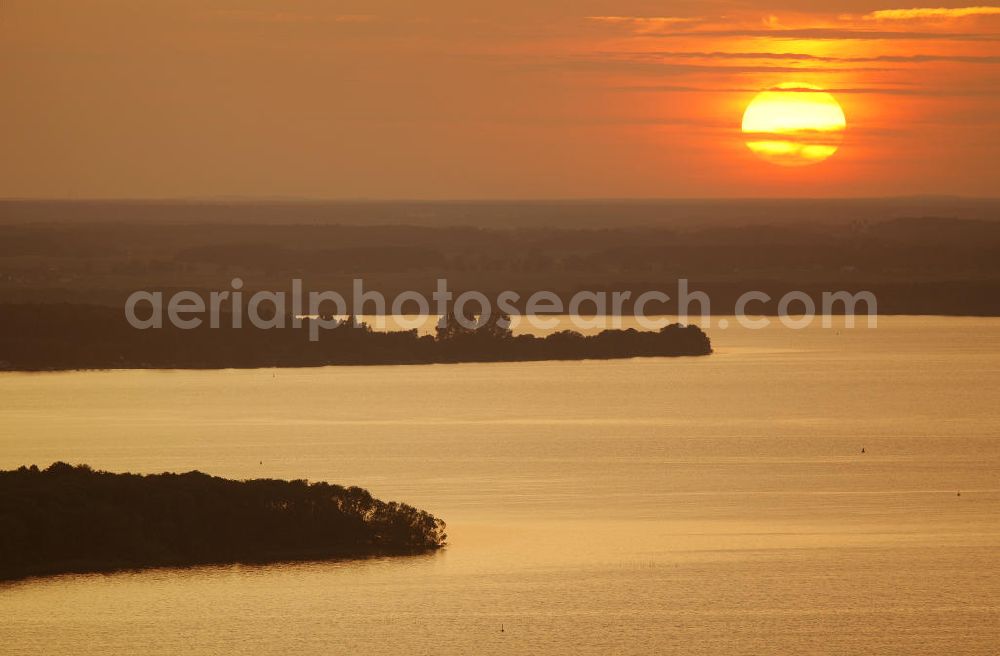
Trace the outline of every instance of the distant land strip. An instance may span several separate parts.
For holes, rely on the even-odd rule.
[[[567,329],[542,338],[531,335],[513,335],[510,328],[499,325],[501,318],[472,331],[453,321],[433,335],[420,335],[416,330],[379,332],[351,317],[336,328],[320,331],[320,341],[308,341],[309,319],[303,320],[303,327],[264,330],[253,327],[234,328],[227,318],[215,329],[206,324],[187,331],[167,324],[160,328],[138,330],[127,323],[121,309],[100,306],[61,304],[0,305],[0,370],[33,371],[99,369],[194,369],[379,365],[601,359],[644,357],[702,356],[713,352],[709,337],[697,326],[668,325],[658,331],[606,330],[590,337]]]

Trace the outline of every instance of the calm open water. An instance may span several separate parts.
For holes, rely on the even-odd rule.
[[[222,476],[304,478],[362,485],[381,498],[408,501],[448,520],[451,545],[433,556],[348,562],[211,567],[33,579],[0,585],[0,651],[4,654],[655,654],[995,654],[1000,642],[1000,319],[887,317],[875,329],[711,330],[717,354],[705,358],[232,371],[123,371],[0,375],[0,468],[62,460],[114,471],[158,472],[197,469]]]

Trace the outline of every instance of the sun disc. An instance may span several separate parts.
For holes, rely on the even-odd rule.
[[[766,161],[785,166],[801,166],[819,163],[833,155],[839,147],[846,125],[846,118],[840,105],[832,95],[818,87],[802,83],[786,83],[759,93],[746,108],[742,122],[742,131],[750,150]]]

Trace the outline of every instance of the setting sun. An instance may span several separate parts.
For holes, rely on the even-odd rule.
[[[800,166],[818,163],[833,155],[839,147],[846,124],[844,112],[835,98],[829,93],[815,86],[802,83],[786,83],[759,93],[746,108],[742,122],[742,131],[747,138],[747,145],[756,155],[769,162],[786,166]]]

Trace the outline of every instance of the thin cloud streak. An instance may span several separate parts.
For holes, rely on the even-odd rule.
[[[723,94],[742,93],[758,93],[765,90],[778,90],[790,92],[815,92],[820,91],[833,94],[859,94],[946,97],[979,97],[1000,96],[1000,88],[991,89],[985,88],[953,91],[949,90],[888,87],[858,87],[828,88],[820,89],[775,87],[766,89],[739,87],[719,88],[678,85],[626,85],[611,87],[612,90],[626,92],[667,93],[719,93]]]
[[[961,18],[979,16],[1000,15],[1000,7],[994,6],[973,6],[960,8],[922,8],[877,10],[864,15],[861,19],[878,21]]]
[[[686,24],[705,21],[704,17],[648,17],[626,16],[587,16],[587,20],[598,22],[617,24],[625,23],[658,25],[662,26],[682,24]]]
[[[686,64],[662,62],[647,59],[638,59],[625,57],[603,59],[581,58],[547,59],[541,66],[557,66],[561,68],[575,70],[603,70],[614,71],[627,70],[633,72],[647,72],[661,75],[666,74],[687,74],[708,73],[729,74],[752,73],[847,73],[870,72],[891,72],[896,69],[877,67],[840,67],[818,66],[796,66],[738,65],[729,66],[708,64]]]
[[[877,63],[881,62],[894,63],[923,63],[942,62],[965,63],[996,64],[1000,63],[1000,56],[976,56],[919,54],[915,55],[884,55],[865,57],[848,57],[822,56],[803,53],[736,52],[712,51],[708,52],[696,51],[650,51],[652,52],[610,53],[616,55],[629,54],[639,57],[645,56],[669,59],[708,59],[741,60],[769,59],[784,61],[807,61],[833,63]]]
[[[835,28],[780,28],[774,29],[696,30],[681,32],[662,32],[644,35],[653,38],[701,38],[705,37],[766,38],[781,40],[927,40],[950,41],[1000,41],[1000,34],[896,31]]]

